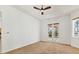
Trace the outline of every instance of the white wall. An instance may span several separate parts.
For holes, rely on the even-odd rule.
[[[42,25],[41,30],[41,40],[44,41],[48,41],[48,32],[47,34],[48,30],[48,24],[55,23],[60,23],[59,26],[59,38],[54,41],[60,43],[70,44],[71,36],[71,24],[70,15],[67,16],[67,15],[59,19],[55,19],[51,18],[53,19],[43,20],[41,23],[41,27]]]
[[[1,18],[0,20],[0,29],[1,27]]]
[[[71,41],[71,45],[75,47],[79,48],[79,37],[72,37]],[[71,19],[78,17],[79,17],[79,10],[72,12],[71,15]]]
[[[36,19],[31,16],[29,16],[29,15],[22,12],[16,9],[11,7],[12,6],[0,6],[0,10],[2,13],[2,20],[3,20],[2,24],[3,22],[2,27],[3,27],[2,30],[2,37],[3,35],[2,40],[2,52],[6,52],[11,50],[25,46],[39,41],[40,39],[40,22]]]
[[[64,16],[63,18],[55,19],[51,18],[53,19],[43,20],[41,23],[41,27],[42,25],[41,30],[41,41],[48,41],[48,32],[47,34],[48,30],[47,24],[54,23],[56,22],[57,24],[57,22],[61,24],[58,26],[60,26],[59,30],[60,28],[59,33],[60,31],[60,38],[58,38],[55,42],[69,44],[71,44],[71,46],[79,48],[79,37],[72,37],[72,19],[78,17],[79,17],[79,10],[77,10],[73,12],[69,15]]]
[[[0,18],[0,27],[1,29],[1,24],[2,20],[1,19],[1,15]],[[0,14],[1,14],[1,13],[0,12]]]

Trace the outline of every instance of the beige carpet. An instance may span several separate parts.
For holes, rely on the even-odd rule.
[[[20,48],[9,52],[6,54],[70,54],[73,53],[71,54],[78,53],[79,53],[79,49],[77,48],[72,47],[68,45],[55,43],[51,42],[37,42],[37,43],[23,47],[24,48]]]

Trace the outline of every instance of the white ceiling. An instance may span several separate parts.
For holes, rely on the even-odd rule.
[[[59,17],[59,16],[67,14],[79,9],[79,6],[77,5],[51,5],[52,8],[44,11],[44,16],[43,14],[42,16],[40,11],[33,8],[33,6],[35,6],[41,8],[41,5],[19,5],[15,6],[12,7],[14,7],[32,16],[38,19],[42,19],[40,20],[46,19]],[[48,6],[49,5],[44,5],[44,7]]]

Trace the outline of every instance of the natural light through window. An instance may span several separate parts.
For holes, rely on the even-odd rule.
[[[79,37],[79,17],[75,18],[74,18],[72,22],[73,24],[72,29],[73,27],[73,29],[72,33],[73,37]]]

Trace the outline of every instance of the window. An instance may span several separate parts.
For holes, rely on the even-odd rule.
[[[72,32],[74,38],[75,37],[79,37],[79,17],[75,18],[74,18],[72,22],[73,22],[73,34]]]

